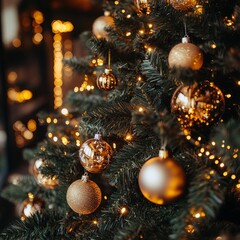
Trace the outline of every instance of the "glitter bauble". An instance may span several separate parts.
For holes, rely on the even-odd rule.
[[[96,183],[88,179],[88,176],[83,175],[81,179],[77,180],[70,185],[67,191],[67,195],[66,196],[69,207],[74,211],[79,214],[90,214],[96,210],[99,206],[101,202],[102,196],[101,190],[100,189]]]
[[[54,189],[58,184],[59,183],[57,178],[56,177],[56,176],[51,177],[49,176],[45,176],[45,175],[41,173],[41,168],[44,164],[45,161],[44,160],[40,158],[35,161],[33,165],[33,171],[32,169],[33,175],[39,186],[46,187],[44,188],[50,189]]]
[[[34,197],[34,195],[30,193],[29,192],[28,197],[21,205],[19,209],[19,214],[21,218],[21,220],[24,220],[37,212],[41,212],[41,211],[43,207],[44,203],[40,198]]]
[[[189,68],[193,70],[198,70],[202,67],[203,63],[203,54],[200,48],[197,46],[189,42],[188,38],[184,37],[186,38],[183,38],[183,42],[176,45],[172,48],[169,54],[168,59],[169,64],[170,68],[176,67],[177,68]]]
[[[108,91],[114,89],[117,85],[117,80],[114,74],[113,74],[111,69],[105,69],[105,72],[99,75],[96,82],[98,88],[102,90]]]
[[[179,87],[175,92],[172,97],[171,104],[171,110],[176,116],[181,125],[186,128],[190,127],[194,127],[200,125],[209,125],[210,123],[218,121],[225,109],[225,101],[224,96],[220,89],[211,82],[205,81],[203,83],[195,84],[188,86],[184,85]]]
[[[197,5],[197,1],[195,0],[170,0],[170,3],[173,7],[174,8],[177,10],[182,11],[186,11],[190,9],[195,7]]]
[[[142,167],[139,174],[138,181],[139,186],[141,191],[145,198],[154,203],[161,205],[169,203],[175,200],[183,194],[185,186],[185,174],[183,170],[179,164],[173,159],[168,157],[167,151],[161,150],[158,157],[152,158],[145,163]]]
[[[88,172],[95,173],[99,173],[106,169],[109,164],[110,160],[112,156],[112,149],[111,147],[106,141],[102,140],[102,138],[100,134],[95,134],[94,138],[90,139],[83,143],[79,151],[79,153],[80,161],[82,165]]]
[[[107,33],[106,28],[112,27],[114,24],[114,19],[110,16],[100,16],[94,21],[92,29],[93,34],[98,38],[107,38],[108,36],[108,31]]]

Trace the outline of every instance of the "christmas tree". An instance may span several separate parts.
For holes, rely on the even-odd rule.
[[[25,150],[25,157],[31,164],[31,174],[20,177],[2,191],[2,196],[14,202],[22,203],[19,209],[21,219],[15,222],[1,233],[1,239],[156,239],[167,240],[194,239],[203,240],[239,239],[240,229],[239,199],[240,195],[240,159],[239,155],[240,143],[239,101],[240,87],[240,61],[239,57],[240,45],[240,1],[234,0],[136,0],[112,1],[104,2],[105,15],[97,19],[93,25],[93,35],[86,33],[82,35],[91,53],[84,59],[72,59],[64,62],[77,71],[85,80],[80,88],[76,88],[67,97],[62,107],[51,114],[39,114],[40,122],[49,125],[46,138],[35,150]],[[95,82],[99,90],[93,90]]]

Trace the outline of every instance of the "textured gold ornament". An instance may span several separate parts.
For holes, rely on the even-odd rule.
[[[160,150],[158,157],[152,158],[145,163],[142,167],[139,174],[138,181],[139,186],[141,191],[145,198],[154,203],[161,205],[169,203],[181,196],[184,191],[185,183],[185,174],[183,170],[179,164],[175,160],[168,157],[168,152],[165,150]]]
[[[138,11],[138,15],[146,15],[150,14],[150,5],[149,0],[135,0],[136,4],[137,7],[139,12]]]
[[[183,85],[178,88],[173,95],[171,102],[171,107],[172,111],[176,116],[178,120],[183,127],[190,127],[205,124],[203,125],[208,125],[213,122],[218,121],[225,109],[225,101],[224,96],[220,89],[211,82],[206,81],[198,84],[196,83],[189,86]]]
[[[177,68],[190,68],[193,70],[198,70],[202,67],[203,63],[203,54],[200,48],[197,46],[189,42],[189,38],[185,36],[182,40],[182,43],[180,43],[174,46],[171,50],[169,54],[168,60],[170,68],[176,67]]]
[[[110,17],[108,12],[105,12],[105,15],[99,17],[94,21],[92,29],[93,34],[98,38],[108,38],[108,31],[107,33],[106,28],[115,26],[114,25],[114,20],[111,16]]]
[[[44,188],[50,189],[54,189],[58,184],[59,183],[57,178],[56,177],[56,176],[51,177],[47,176],[45,176],[41,173],[40,169],[43,165],[44,164],[44,160],[40,158],[35,161],[33,165],[33,175],[39,186],[46,187]]]
[[[96,183],[90,180],[89,180],[87,175],[83,175],[81,179],[77,180],[70,185],[67,191],[67,195],[66,196],[69,207],[74,211],[79,214],[90,214],[96,210],[99,206],[101,202],[102,196],[101,190],[100,189]]]
[[[41,212],[42,208],[43,208],[44,202],[38,198],[34,197],[34,195],[30,193],[29,192],[28,197],[22,204],[19,209],[19,214],[21,218],[21,220],[24,220],[37,212]]]
[[[100,134],[95,134],[94,138],[90,139],[83,143],[79,151],[79,153],[80,161],[82,165],[88,172],[95,173],[99,173],[106,169],[109,164],[110,160],[112,156],[112,149],[111,147],[106,141],[102,140],[102,138]]]
[[[195,0],[170,0],[170,3],[173,7],[174,8],[177,10],[182,11],[186,11],[190,9],[195,7],[197,5],[197,1]]]
[[[112,69],[107,69],[109,68],[105,69],[105,72],[99,75],[96,82],[97,83],[97,87],[102,90],[108,91],[114,89],[117,85],[117,79],[113,73],[112,74]]]

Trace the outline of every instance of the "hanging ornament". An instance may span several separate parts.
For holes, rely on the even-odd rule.
[[[33,175],[39,186],[46,187],[44,188],[50,189],[54,189],[58,184],[59,183],[57,178],[56,177],[56,176],[51,177],[49,176],[43,176],[45,175],[41,173],[40,169],[44,164],[44,160],[40,158],[41,159],[38,159],[34,162],[32,170],[33,174]]]
[[[100,189],[96,183],[90,180],[87,174],[84,174],[81,179],[77,180],[70,185],[67,191],[67,195],[66,196],[69,207],[74,211],[79,214],[90,214],[96,210],[99,206],[101,202],[102,196],[101,190]]]
[[[111,17],[109,12],[105,11],[104,14],[104,16],[101,16],[96,19],[93,24],[92,31],[94,35],[98,38],[108,38],[108,31],[107,33],[106,28],[113,27],[114,25],[114,19]]]
[[[114,89],[117,85],[117,79],[113,73],[110,65],[110,58],[111,60],[110,52],[110,48],[108,51],[108,66],[105,70],[104,73],[100,74],[97,79],[96,83],[98,88],[102,90],[108,91]]]
[[[150,5],[149,0],[135,0],[136,5],[138,10],[138,14],[139,16],[143,15],[147,15],[150,14],[151,10],[150,12]]]
[[[170,0],[170,3],[173,7],[174,8],[177,10],[182,11],[186,11],[193,8],[197,5],[197,1],[195,0]]]
[[[99,173],[106,169],[109,164],[112,154],[112,149],[110,145],[105,141],[102,138],[101,134],[95,134],[94,138],[90,139],[83,143],[79,151],[79,153],[80,161],[82,165],[88,172],[95,173]]]
[[[24,220],[37,212],[41,212],[42,209],[44,204],[43,201],[38,198],[34,197],[35,196],[31,193],[28,193],[28,197],[21,205],[19,209],[19,214],[21,218],[21,220]]]
[[[204,124],[207,125],[218,120],[224,111],[225,109],[225,101],[224,96],[220,89],[211,82],[205,81],[202,83],[196,83],[190,86],[184,85],[179,87],[175,92],[172,97],[171,104],[171,110],[176,116],[178,120],[183,127],[190,127]]]
[[[188,36],[186,36],[182,38],[182,43],[180,43],[174,46],[171,50],[169,54],[168,60],[170,68],[176,67],[177,68],[189,68],[193,70],[198,70],[202,67],[203,63],[203,54],[200,48],[194,44],[190,43],[190,40]]]
[[[161,205],[169,203],[181,196],[184,190],[185,184],[185,174],[183,170],[179,164],[173,159],[168,157],[168,152],[164,149],[159,151],[159,156],[152,158],[145,163],[142,167],[139,174],[138,181],[139,186],[141,191],[145,198],[154,203]]]

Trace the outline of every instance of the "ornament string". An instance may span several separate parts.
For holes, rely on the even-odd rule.
[[[111,67],[110,65],[111,63],[111,58],[110,47],[108,50],[108,69],[112,68]]]
[[[184,37],[188,37],[187,30],[187,26],[185,18],[183,21],[184,27],[184,33],[185,33]]]

